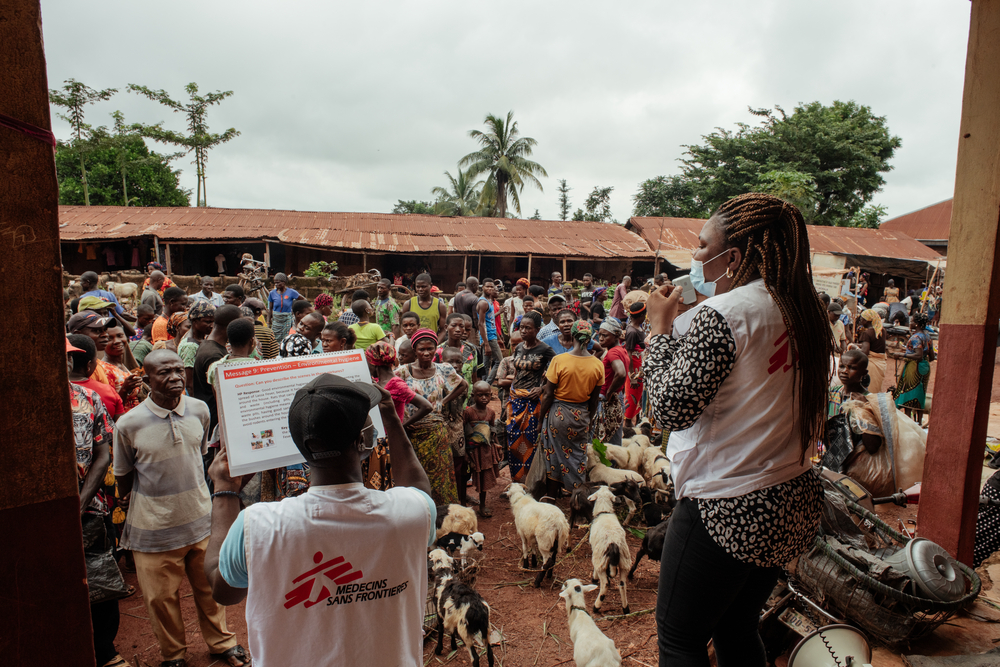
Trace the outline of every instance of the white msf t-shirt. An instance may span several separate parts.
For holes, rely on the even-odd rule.
[[[422,663],[423,620],[427,591],[427,548],[435,536],[435,507],[427,494],[413,488],[397,487],[385,492],[367,489],[360,483],[313,487],[303,495],[278,502],[257,503],[247,508],[232,527],[220,552],[220,573],[231,586],[248,589],[246,612],[249,647],[256,667],[366,665],[419,667]],[[240,567],[240,552],[245,556],[245,568]]]

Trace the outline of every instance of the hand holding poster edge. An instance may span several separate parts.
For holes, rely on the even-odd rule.
[[[358,382],[373,383],[362,350],[345,351],[260,361],[249,359],[220,366],[216,372],[215,391],[218,404],[220,432],[229,452],[229,469],[232,477],[305,462],[288,433],[288,408],[296,391],[318,375],[327,372]],[[386,432],[377,405],[368,412],[380,437]]]

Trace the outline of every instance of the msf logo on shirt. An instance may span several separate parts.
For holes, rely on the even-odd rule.
[[[364,573],[360,570],[354,570],[352,564],[340,556],[323,562],[323,553],[318,551],[313,555],[313,562],[319,564],[295,578],[292,583],[299,585],[286,594],[285,608],[289,609],[301,603],[307,608],[317,604],[330,596],[330,591],[326,585],[322,585],[318,595],[312,600],[312,592],[317,578],[321,574],[331,580],[338,586],[344,585],[362,578]]]
[[[797,355],[793,360],[790,348],[790,343],[788,339],[788,335],[787,330],[775,341],[774,345],[777,349],[769,359],[768,375],[772,375],[780,370],[783,372],[789,371],[797,361]]]

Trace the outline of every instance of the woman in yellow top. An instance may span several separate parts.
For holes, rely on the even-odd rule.
[[[899,302],[900,288],[896,288],[894,284],[894,280],[890,279],[887,282],[887,286],[884,290],[883,301],[890,304]]]
[[[548,366],[541,404],[541,414],[546,415],[541,434],[541,448],[545,458],[547,494],[557,498],[561,487],[570,491],[584,483],[586,471],[586,447],[592,436],[593,424],[592,415],[596,415],[601,387],[604,383],[604,364],[588,352],[586,347],[594,332],[589,322],[578,320],[572,326],[570,334],[573,341],[572,351],[556,355]]]
[[[352,311],[358,319],[357,323],[352,324],[349,328],[354,331],[356,336],[355,349],[360,349],[365,350],[371,345],[385,337],[385,334],[380,325],[371,322],[370,319],[374,314],[375,311],[367,300],[358,300],[353,302],[352,307]]]

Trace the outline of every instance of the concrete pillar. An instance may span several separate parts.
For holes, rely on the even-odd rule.
[[[22,322],[31,322],[31,336],[8,335],[0,363],[7,417],[0,421],[0,467],[6,474],[0,487],[0,528],[3,536],[0,557],[0,652],[5,666],[18,667],[50,662],[87,667],[95,664],[81,532],[78,488],[65,356],[58,216],[58,193],[52,145],[27,134],[0,125],[0,290],[7,295],[23,292],[25,276],[32,276],[32,299],[11,299],[5,312],[6,330],[11,335]],[[15,0],[4,3],[0,16],[0,114],[47,132],[51,127],[39,0]]]
[[[1000,306],[1000,182],[1000,82],[1000,0],[973,0],[949,248],[949,259],[940,336],[940,349],[919,514],[920,535],[938,543],[963,562],[971,564],[993,373]]]

